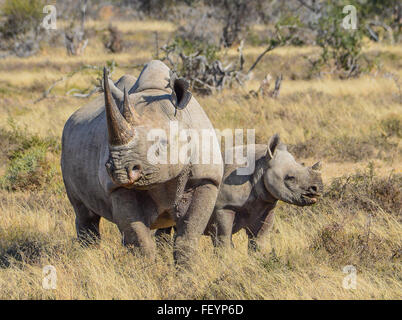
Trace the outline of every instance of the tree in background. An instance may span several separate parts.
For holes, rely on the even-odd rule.
[[[1,48],[11,50],[17,55],[22,57],[36,53],[39,48],[38,43],[40,39],[40,24],[43,18],[43,12],[44,0],[6,0],[3,4],[2,9],[0,14],[2,22],[0,26],[0,36]]]

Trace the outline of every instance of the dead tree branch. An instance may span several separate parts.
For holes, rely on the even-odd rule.
[[[63,82],[72,77],[76,74],[84,70],[93,69],[91,70],[96,70],[100,72],[102,69],[101,67],[90,65],[84,65],[79,68],[60,78],[54,82],[49,86],[47,90],[45,90],[41,96],[41,97],[34,101],[34,105],[35,104],[49,97],[49,96],[51,92],[57,84]],[[81,93],[77,93],[73,94],[73,96],[82,98],[84,97],[88,97],[95,93],[95,92],[99,91],[100,86],[95,86],[89,93],[85,94]],[[67,92],[67,95],[74,91],[78,91],[78,89],[71,89],[71,90]],[[114,68],[114,64],[112,64],[112,68]]]
[[[275,83],[275,87],[271,95],[272,98],[277,98],[279,95],[280,90],[283,77],[281,73],[276,79]]]
[[[265,55],[267,53],[271,51],[277,47],[277,45],[272,43],[257,57],[257,58],[250,68],[249,69],[247,73],[248,74],[250,74],[252,71]]]

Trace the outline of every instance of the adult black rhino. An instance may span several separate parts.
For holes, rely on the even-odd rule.
[[[106,70],[104,72],[104,97],[99,97],[77,111],[68,119],[63,131],[61,164],[64,182],[68,197],[76,213],[76,228],[79,239],[85,239],[89,235],[96,239],[100,237],[99,224],[101,217],[115,223],[121,232],[124,244],[141,248],[144,254],[154,256],[155,246],[150,230],[177,225],[177,235],[175,242],[174,257],[179,264],[187,262],[207,224],[214,207],[223,174],[223,165],[216,136],[212,135],[212,152],[219,155],[219,160],[213,163],[201,164],[195,159],[198,154],[190,153],[188,162],[172,161],[165,163],[156,163],[150,160],[149,153],[151,149],[158,155],[165,154],[167,159],[175,159],[171,145],[178,142],[179,136],[170,134],[158,140],[149,140],[149,134],[154,130],[169,132],[174,122],[178,131],[188,129],[199,131],[207,130],[214,132],[211,122],[202,108],[188,90],[188,85],[184,80],[176,78],[165,64],[154,59],[145,66],[135,84],[132,76],[124,76],[115,85],[108,78]]]

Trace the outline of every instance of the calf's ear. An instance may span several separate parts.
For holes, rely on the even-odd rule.
[[[276,150],[280,143],[280,138],[279,134],[276,133],[269,139],[268,144],[267,153],[267,157],[270,159],[272,159],[275,155]]]
[[[172,102],[176,109],[182,110],[186,107],[191,99],[192,95],[190,91],[188,91],[188,90],[190,86],[189,82],[185,79],[183,78],[177,78],[177,77],[175,73],[171,73],[170,84],[170,86],[172,90]]]

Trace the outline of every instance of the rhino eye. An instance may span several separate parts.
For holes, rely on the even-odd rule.
[[[285,180],[291,182],[293,182],[297,179],[295,177],[290,175],[286,175],[285,178]]]

